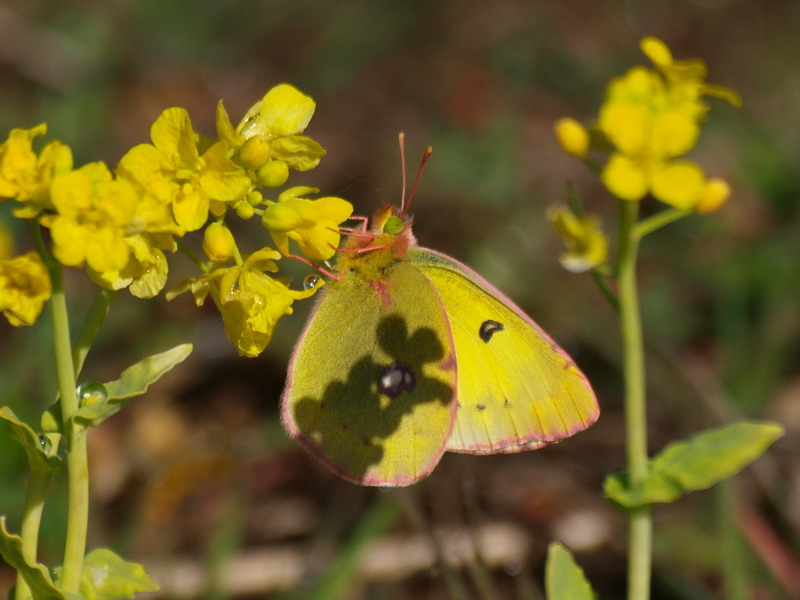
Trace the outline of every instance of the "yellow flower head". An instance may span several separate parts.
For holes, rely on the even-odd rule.
[[[168,263],[163,250],[173,252],[178,248],[171,235],[164,233],[157,234],[149,233],[141,233],[125,237],[124,240],[131,252],[130,258],[122,270],[112,270],[98,273],[87,266],[87,273],[94,283],[105,289],[116,290],[127,288],[133,296],[144,299],[153,297],[159,293],[166,284],[168,272]]]
[[[271,203],[262,216],[262,224],[269,231],[279,251],[285,256],[289,255],[289,239],[296,241],[304,254],[313,260],[327,260],[335,254],[340,240],[339,225],[351,216],[353,208],[348,201],[338,197],[325,197],[313,200],[299,197],[306,194],[319,192],[316,188],[304,187],[292,187],[279,195],[277,203]]]
[[[6,260],[0,260],[0,309],[11,325],[17,326],[33,325],[40,314],[44,304],[51,296],[51,285],[49,275],[38,254],[33,251],[24,255]]]
[[[237,161],[246,168],[255,171],[273,162],[283,163],[288,168],[305,171],[315,168],[326,151],[310,137],[299,135],[304,131],[314,114],[315,106],[314,100],[286,83],[274,87],[258,102],[250,108],[235,130],[222,103],[218,103],[217,118],[217,131],[220,138],[237,150]],[[275,187],[274,169],[270,172],[273,177],[259,177],[259,184]],[[284,179],[276,185],[283,185]]]
[[[118,174],[135,182],[144,190],[145,200],[138,214],[142,231],[174,233],[178,235],[201,228],[208,220],[210,201],[233,202],[246,196],[251,187],[251,182],[245,171],[227,158],[228,146],[222,142],[212,145],[201,154],[198,148],[198,137],[194,132],[188,112],[181,108],[171,108],[164,111],[154,123],[151,129],[152,144],[141,144],[131,149],[121,160],[118,166]]]
[[[307,298],[315,292],[316,288],[299,291],[289,289],[287,285],[269,274],[277,271],[276,261],[281,255],[268,247],[249,255],[242,266],[218,268],[207,274],[184,283],[167,295],[168,300],[185,290],[191,290],[199,307],[210,294],[222,316],[227,337],[236,347],[241,356],[256,357],[267,347],[278,321],[283,315],[292,314],[292,303],[296,300]]]
[[[657,67],[658,71],[635,67],[610,83],[597,125],[615,148],[601,172],[601,179],[611,193],[623,200],[638,201],[649,193],[661,201],[681,209],[692,209],[700,200],[706,188],[705,176],[699,166],[687,160],[674,160],[692,149],[696,143],[708,108],[702,100],[702,95],[716,95],[738,104],[738,97],[734,91],[705,83],[706,67],[700,60],[675,61],[666,45],[655,37],[642,40],[642,49]]]
[[[600,226],[599,221],[593,217],[580,217],[570,210],[565,208],[554,207],[549,210],[548,216],[555,230],[562,238],[566,251],[560,258],[560,262],[566,270],[577,273],[588,271],[606,263],[608,248],[608,241]]]
[[[50,208],[49,187],[52,177],[56,174],[69,171],[72,167],[72,156],[70,148],[57,141],[48,143],[38,155],[33,149],[33,141],[36,137],[45,135],[47,131],[46,123],[27,130],[21,129],[12,130],[7,140],[0,145],[0,201],[6,198],[13,198],[24,206],[14,211],[19,218],[31,218],[44,209]]]
[[[62,264],[69,266],[79,266],[86,262],[87,266],[96,272],[117,271],[125,267],[129,259],[130,251],[124,239],[134,214],[137,195],[133,186],[127,181],[113,178],[105,164],[99,162],[88,164],[77,170],[55,176],[51,188],[51,197],[56,213],[43,219],[42,223],[50,228],[54,246],[53,253]]]

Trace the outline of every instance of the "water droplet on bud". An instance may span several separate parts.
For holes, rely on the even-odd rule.
[[[87,381],[78,386],[77,391],[79,402],[81,406],[85,406],[101,402],[105,402],[107,399],[107,391],[105,387],[102,383],[95,381]]]

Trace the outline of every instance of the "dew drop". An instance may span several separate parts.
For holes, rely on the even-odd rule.
[[[320,276],[313,274],[306,276],[303,282],[303,288],[306,290],[316,288],[320,280]]]
[[[85,406],[102,402],[105,402],[108,396],[106,388],[102,383],[95,381],[88,381],[80,384],[77,389],[78,398],[81,406]]]
[[[43,434],[38,434],[38,440],[40,445],[45,453],[49,454],[52,447],[52,442],[47,436]]]

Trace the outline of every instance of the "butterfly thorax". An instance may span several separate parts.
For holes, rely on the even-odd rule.
[[[342,280],[379,282],[385,279],[390,268],[404,259],[409,246],[417,244],[411,229],[411,216],[401,215],[395,207],[386,206],[378,210],[372,222],[372,226],[368,232],[359,232],[349,236],[342,250],[337,254],[336,272],[342,275]],[[397,232],[392,229],[392,218],[402,219]],[[385,229],[392,231],[387,233]]]

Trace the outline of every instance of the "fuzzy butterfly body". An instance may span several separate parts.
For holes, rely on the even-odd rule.
[[[518,452],[554,443],[592,425],[600,412],[590,384],[567,354],[508,298],[468,267],[443,254],[417,246],[407,217],[402,211],[386,207],[376,215],[372,231],[352,235],[336,263],[336,277],[319,294],[316,307],[294,351],[282,403],[282,417],[289,432],[341,477],[365,485],[399,486],[411,484],[430,473],[445,451],[485,454]]]

